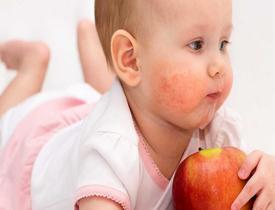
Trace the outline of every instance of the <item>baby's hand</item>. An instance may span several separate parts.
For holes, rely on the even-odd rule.
[[[241,192],[232,205],[231,210],[239,210],[252,198],[256,195],[257,197],[255,201],[253,206],[253,210],[275,210],[275,157],[264,153],[260,151],[255,151],[248,155],[248,156],[238,173],[239,177],[244,180],[248,178],[250,175],[253,174],[249,180]],[[252,174],[253,171],[256,173]]]

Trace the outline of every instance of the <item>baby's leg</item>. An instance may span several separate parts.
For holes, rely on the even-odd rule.
[[[87,20],[83,20],[79,22],[77,30],[78,38],[78,47],[80,59],[84,76],[85,82],[89,83],[93,87],[100,92],[103,93],[109,89],[112,83],[114,76],[114,74],[108,69],[106,61],[99,39],[96,29],[92,21]]]
[[[44,44],[40,42],[30,42],[14,40],[1,44],[0,45],[0,60],[6,65],[8,69],[13,69],[17,71],[17,75],[11,82],[0,96],[0,116],[9,109],[34,94],[39,92],[42,88],[43,82],[47,68],[49,59],[49,51],[48,47]]]

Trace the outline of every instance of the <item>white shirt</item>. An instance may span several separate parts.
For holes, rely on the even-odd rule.
[[[40,152],[34,164],[31,183],[32,204],[33,210],[73,210],[79,199],[90,196],[102,196],[110,199],[120,204],[125,209],[136,209],[134,210],[154,209],[158,210],[173,209],[171,201],[171,193],[172,181],[167,180],[160,172],[148,153],[137,133],[130,110],[128,106],[126,98],[120,83],[117,80],[110,91],[102,97],[87,118],[64,129],[51,138]],[[213,121],[202,131],[196,130],[182,158],[183,159],[195,152],[197,152],[199,147],[206,148],[229,146],[233,146],[245,149],[241,140],[239,120],[238,116],[224,108],[217,112]]]

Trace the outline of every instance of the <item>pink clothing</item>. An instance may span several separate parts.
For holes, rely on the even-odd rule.
[[[79,99],[73,98],[60,98],[45,103],[41,105],[34,110],[21,121],[16,128],[14,134],[9,141],[0,157],[0,161],[2,164],[0,170],[0,210],[7,210],[18,209],[25,210],[31,210],[31,195],[30,190],[32,168],[37,156],[42,148],[53,135],[60,130],[84,118],[91,110],[92,106]]]

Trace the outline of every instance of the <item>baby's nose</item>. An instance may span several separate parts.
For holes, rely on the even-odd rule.
[[[220,63],[216,63],[211,65],[208,67],[208,74],[211,78],[218,77],[222,77],[224,74],[224,66]]]

